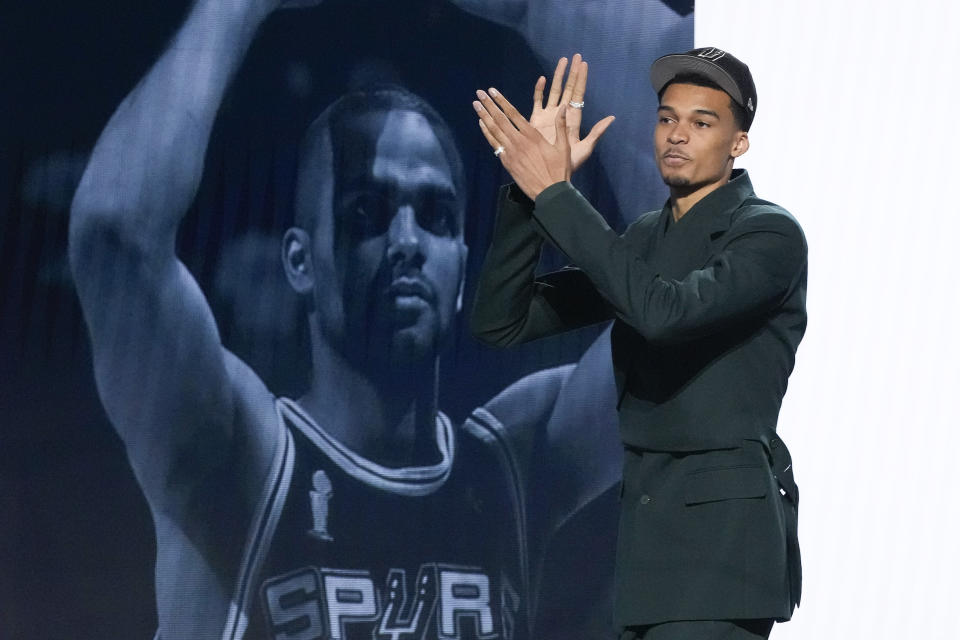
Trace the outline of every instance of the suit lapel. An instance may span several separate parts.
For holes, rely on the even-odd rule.
[[[712,216],[709,224],[705,226],[701,251],[702,259],[696,268],[704,268],[723,244],[723,240],[726,233],[730,227],[732,216],[734,210],[728,210]]]
[[[687,276],[690,272],[700,268],[708,261],[714,251],[714,246],[729,226],[729,214],[725,212],[712,212],[703,208],[689,213],[678,221],[671,224],[658,247],[656,265],[662,276],[672,279],[680,280]]]
[[[748,175],[743,169],[735,169],[730,182],[709,194],[699,202],[678,222],[672,221],[669,200],[657,215],[652,214],[636,223],[639,228],[627,232],[627,236],[643,238],[638,247],[640,255],[646,256],[646,260],[662,277],[679,281],[695,270],[705,267],[723,244],[725,234],[731,227],[734,213],[745,200],[754,194]]]
[[[736,195],[722,189],[709,194],[680,220],[667,225],[665,220],[661,221],[660,229],[666,228],[666,234],[661,231],[655,264],[663,276],[673,279],[682,279],[695,270],[703,268],[711,259],[722,244],[724,236],[731,226],[733,214],[743,200]],[[663,217],[672,215],[668,206],[660,213]],[[718,199],[726,205],[718,209]]]

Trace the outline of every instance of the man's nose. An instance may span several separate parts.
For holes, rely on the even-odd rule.
[[[686,142],[688,139],[688,132],[681,123],[676,123],[668,132],[667,140],[672,144],[678,144]]]
[[[417,223],[415,209],[409,205],[401,205],[392,218],[388,232],[388,241],[387,254],[390,264],[405,263],[420,267],[425,259],[422,252],[421,229]]]

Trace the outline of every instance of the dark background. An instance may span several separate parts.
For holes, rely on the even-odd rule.
[[[152,583],[154,546],[150,514],[129,469],[123,447],[106,420],[93,383],[89,344],[65,260],[69,202],[92,146],[113,110],[152,64],[182,20],[190,3],[180,0],[146,3],[105,0],[78,2],[45,1],[5,4],[0,11],[0,452],[0,638],[151,638],[156,622]],[[179,254],[210,297],[226,346],[247,360],[277,394],[296,396],[303,386],[308,364],[296,302],[287,290],[277,256],[279,236],[290,223],[297,143],[305,127],[326,104],[351,86],[374,80],[394,81],[425,97],[450,123],[462,152],[470,191],[465,236],[470,249],[465,306],[469,306],[476,274],[488,243],[496,186],[506,180],[481,137],[470,105],[474,89],[495,83],[506,95],[525,96],[542,69],[519,35],[461,11],[444,1],[396,2],[330,0],[315,10],[280,12],[263,27],[224,102],[211,142],[201,191],[181,230]],[[441,407],[457,421],[526,372],[576,360],[600,329],[591,329],[504,352],[484,348],[468,335],[464,313],[441,359]],[[585,168],[577,182],[614,221],[620,218],[598,162]],[[562,265],[562,256],[548,254],[543,268]],[[680,2],[676,8],[689,12],[692,2]],[[665,194],[651,194],[651,203],[659,203]]]

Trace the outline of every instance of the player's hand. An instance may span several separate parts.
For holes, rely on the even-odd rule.
[[[563,134],[566,127],[566,114],[570,109],[561,107],[556,113],[554,142],[549,141],[531,123],[527,121],[507,99],[492,87],[489,92],[477,91],[478,100],[472,104],[480,119],[479,124],[483,134],[517,185],[530,199],[535,199],[546,187],[569,179],[572,174],[570,148],[567,136]]]
[[[572,171],[576,171],[592,153],[600,137],[614,120],[614,116],[608,116],[597,122],[585,138],[580,139],[580,129],[582,121],[582,108],[571,107],[570,103],[583,103],[585,94],[588,71],[588,66],[579,53],[575,54],[570,65],[569,73],[564,84],[564,75],[568,61],[564,56],[559,60],[554,73],[546,103],[544,103],[544,91],[547,79],[542,75],[535,84],[532,109],[529,122],[550,143],[555,142],[556,134],[555,124],[559,110],[563,107],[567,108],[565,132],[570,146]]]

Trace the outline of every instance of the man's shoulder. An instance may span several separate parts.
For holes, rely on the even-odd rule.
[[[532,432],[544,425],[552,412],[559,392],[575,365],[569,364],[538,371],[528,375],[511,384],[489,401],[473,411],[467,422],[480,423],[492,431],[507,434],[510,439],[521,437],[526,440]]]
[[[733,213],[733,217],[734,221],[744,221],[764,215],[784,216],[792,221],[797,222],[795,218],[787,209],[780,205],[771,201],[761,198],[755,195],[750,195],[741,203]]]
[[[614,438],[619,442],[615,427],[617,422],[615,389],[611,361],[609,329],[596,338],[577,362],[535,372],[513,383],[492,399],[472,412],[465,423],[468,428],[480,429],[507,444],[519,460],[527,460],[536,453],[537,443],[550,443],[551,455],[560,459],[568,447],[576,448],[571,457],[583,459],[584,451],[579,443],[585,431],[582,425],[613,425]],[[590,437],[592,444],[602,448],[604,439],[594,432]]]
[[[762,230],[780,231],[798,235],[805,240],[802,227],[796,217],[785,208],[777,203],[752,195],[744,200],[733,212],[731,218],[731,227],[745,230]]]

